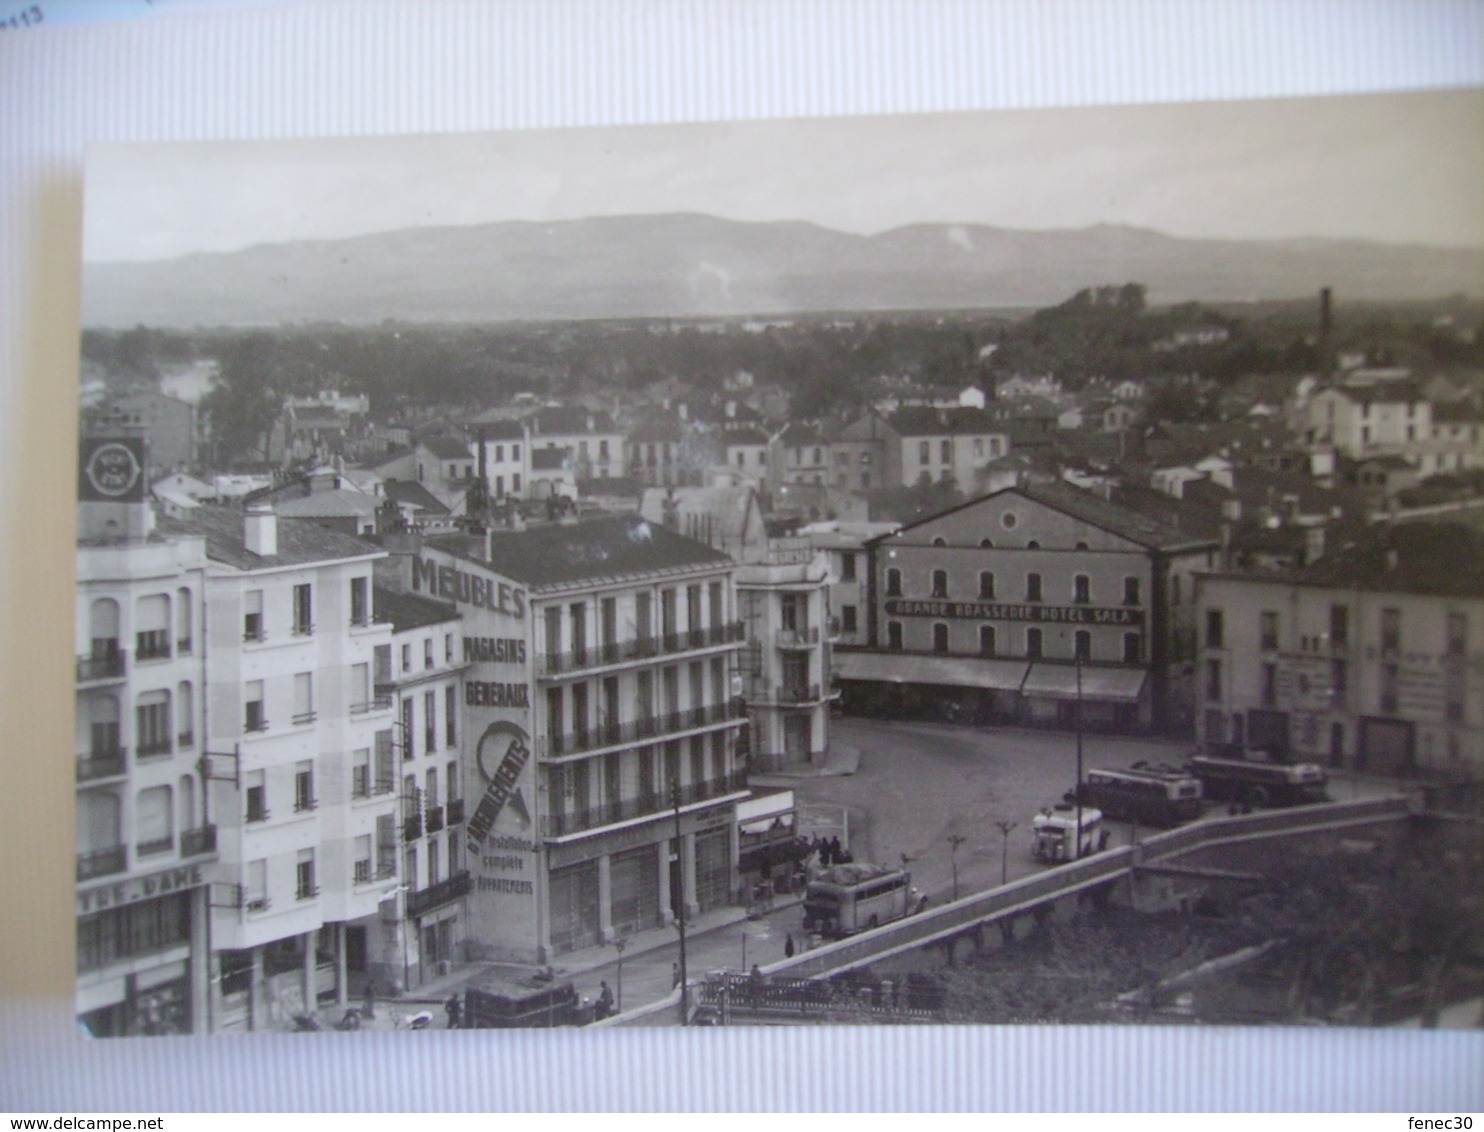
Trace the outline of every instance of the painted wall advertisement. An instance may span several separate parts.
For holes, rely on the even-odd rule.
[[[467,815],[465,830],[467,862],[471,877],[467,938],[472,958],[504,958],[537,962],[542,941],[538,935],[538,878],[537,773],[532,736],[532,676],[525,588],[477,563],[427,548],[411,560],[412,591],[454,603],[462,615],[461,656],[468,667],[464,681],[463,752]]]

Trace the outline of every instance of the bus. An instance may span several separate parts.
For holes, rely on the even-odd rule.
[[[878,865],[847,863],[830,867],[811,879],[805,893],[803,927],[806,932],[815,932],[827,938],[841,938],[906,916],[920,909],[923,902],[912,887],[910,873],[904,870]]]
[[[581,1025],[591,1020],[591,1007],[581,1002],[572,981],[544,982],[531,978],[520,980],[491,977],[464,992],[462,1026],[470,1029],[551,1027]]]
[[[1177,768],[1136,763],[1126,770],[1091,769],[1084,778],[1083,803],[1098,807],[1106,817],[1163,826],[1174,826],[1198,817],[1201,811],[1202,785],[1200,780],[1188,771]]]
[[[1284,764],[1196,755],[1187,764],[1190,772],[1200,779],[1206,797],[1216,800],[1258,806],[1279,806],[1300,805],[1327,801],[1327,774],[1322,767],[1312,763]]]
[[[1033,854],[1036,860],[1058,863],[1072,860],[1071,847],[1077,838],[1078,812],[1074,804],[1065,803],[1043,810],[1035,816],[1032,823],[1034,838]],[[1102,827],[1103,814],[1099,809],[1085,805],[1080,810],[1080,850],[1075,856],[1083,857],[1106,847],[1107,837]]]

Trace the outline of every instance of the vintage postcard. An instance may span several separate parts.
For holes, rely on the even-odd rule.
[[[1054,1022],[1475,1026],[1484,1010],[1478,787],[1484,755],[1484,105],[1478,90],[1384,96],[396,138],[100,147],[90,155],[86,192],[76,594],[77,1020],[93,1037],[306,1030]]]

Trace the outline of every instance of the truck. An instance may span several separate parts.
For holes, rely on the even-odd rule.
[[[1107,836],[1102,827],[1103,815],[1099,809],[1084,805],[1080,812],[1080,846],[1074,855],[1071,848],[1077,839],[1077,829],[1079,821],[1077,807],[1069,802],[1042,809],[1032,821],[1034,838],[1033,853],[1036,860],[1054,863],[1061,863],[1085,856],[1106,847]]]

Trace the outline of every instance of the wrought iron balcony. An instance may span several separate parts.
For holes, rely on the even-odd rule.
[[[121,679],[126,674],[126,653],[121,650],[97,655],[81,656],[77,658],[77,683],[87,683]]]
[[[350,705],[349,711],[353,715],[362,715],[377,711],[389,710],[392,706],[393,700],[390,695],[378,695],[367,701]]]
[[[408,917],[417,917],[422,915],[452,901],[467,896],[471,889],[470,874],[466,871],[459,871],[443,880],[416,891],[408,893],[406,901],[406,913]]]
[[[607,724],[554,736],[543,737],[539,745],[542,756],[553,757],[589,752],[662,738],[700,728],[745,719],[745,705],[735,699],[723,702],[639,719],[620,724]]]
[[[181,835],[181,857],[190,857],[215,852],[217,848],[217,828],[214,824],[208,823],[197,828],[183,831]]]
[[[740,621],[689,630],[642,636],[628,640],[539,655],[537,659],[538,672],[543,676],[553,676],[680,653],[742,642],[745,638],[745,627]]]
[[[781,629],[776,632],[776,646],[783,648],[807,648],[818,645],[820,640],[820,631],[818,625],[800,629]]]
[[[158,757],[168,755],[173,752],[173,745],[170,737],[153,739],[148,741],[141,741],[136,748],[136,755],[140,758]]]
[[[637,796],[568,812],[552,813],[544,816],[542,823],[543,837],[553,838],[594,830],[617,823],[643,817],[666,814],[672,811],[673,799],[667,793],[646,792]],[[746,775],[740,771],[684,786],[680,789],[680,805],[686,805],[715,799],[747,790]]]
[[[421,814],[405,817],[403,821],[403,839],[407,842],[414,841],[423,835],[423,827]]]
[[[136,843],[136,854],[141,857],[168,852],[174,848],[174,840],[173,835]]]
[[[116,874],[125,871],[127,864],[127,853],[125,845],[118,845],[102,849],[80,852],[77,856],[77,881],[83,881]]]
[[[453,799],[446,803],[446,821],[449,826],[461,824],[465,819],[465,807],[463,799]]]
[[[819,683],[804,685],[778,685],[774,690],[774,697],[779,703],[788,704],[810,704],[819,702],[821,698],[821,689]]]
[[[426,809],[424,815],[425,830],[427,834],[432,834],[444,829],[444,812],[442,806],[431,806]]]
[[[78,784],[124,775],[127,771],[127,760],[125,748],[119,748],[95,750],[88,755],[77,757],[77,780]]]

